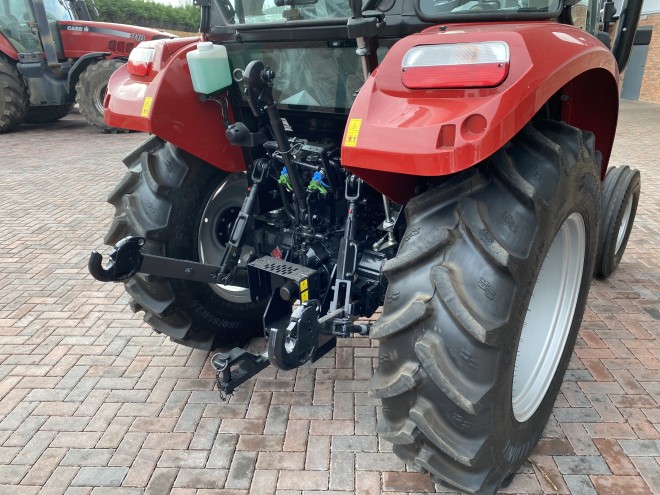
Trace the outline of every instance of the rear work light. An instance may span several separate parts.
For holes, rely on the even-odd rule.
[[[155,55],[155,48],[143,47],[139,45],[132,50],[129,56],[127,67],[128,73],[137,76],[144,76],[148,75],[153,67],[153,62]]]
[[[500,84],[506,79],[509,69],[509,48],[506,43],[498,41],[492,42],[482,42],[416,46],[408,51],[402,60],[402,82],[408,89],[437,89],[494,87]]]

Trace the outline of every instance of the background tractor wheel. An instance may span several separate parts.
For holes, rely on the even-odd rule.
[[[14,64],[2,56],[0,56],[0,133],[6,133],[14,130],[22,123],[29,108],[29,97],[27,89],[20,74]]]
[[[623,167],[612,167],[608,169],[603,186],[603,213],[599,238],[598,253],[596,258],[595,275],[601,277],[607,277],[613,273],[619,264],[626,248],[636,213],[641,189],[640,172],[624,165]]]
[[[63,105],[59,105],[35,107],[30,108],[24,120],[24,123],[52,123],[61,119],[70,113],[74,105],[72,104],[65,104]]]
[[[111,75],[126,62],[116,59],[110,60],[101,60],[88,66],[81,74],[76,86],[76,103],[78,103],[80,112],[86,119],[89,124],[97,127],[106,132],[127,132],[124,130],[108,126],[104,120],[104,110],[103,103],[107,90],[107,85]]]
[[[244,173],[228,174],[154,136],[131,153],[124,161],[129,170],[107,201],[116,207],[115,219],[105,239],[106,244],[112,245],[128,235],[145,237],[146,241],[143,251],[157,255],[209,263],[219,263],[234,221],[240,209],[247,190],[247,180]],[[144,320],[156,330],[168,335],[175,341],[191,347],[208,349],[218,346],[232,346],[262,332],[263,328],[262,318],[266,303],[252,303],[247,289],[171,279],[138,274],[126,282],[126,289],[132,298],[131,309],[145,312]],[[239,262],[239,280],[243,271]],[[243,255],[250,249],[244,248]]]
[[[407,228],[396,257],[386,263],[384,270],[389,282],[382,315],[370,334],[379,340],[379,365],[371,383],[371,394],[382,399],[382,414],[377,423],[380,435],[394,444],[394,452],[410,465],[430,474],[433,480],[467,493],[492,494],[515,473],[537,443],[550,414],[572,352],[584,310],[592,275],[597,240],[600,185],[593,147],[593,135],[557,122],[543,122],[527,126],[510,142],[483,164],[447,179],[444,183],[410,201],[406,207]]]

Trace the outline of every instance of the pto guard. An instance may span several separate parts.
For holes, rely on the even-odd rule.
[[[194,49],[200,38],[179,38],[181,39],[148,41],[138,46],[155,48],[155,55],[152,68],[147,76],[129,75],[126,64],[118,69],[109,80],[107,93],[104,103],[106,124],[115,127],[151,133],[225,171],[234,172],[245,170],[245,164],[241,148],[231,145],[226,138],[219,105],[211,102],[203,103],[193,89],[185,53]]]
[[[602,85],[615,91],[618,74],[613,56],[601,42],[579,29],[553,22],[529,22],[522,24],[458,24],[431,28],[397,42],[362,88],[351,110],[342,143],[342,164],[392,197],[401,196],[386,186],[392,182],[392,174],[409,174],[413,176],[435,176],[451,174],[468,168],[487,158],[512,138],[552,96],[582,74],[597,71],[597,78],[609,79],[611,83]],[[510,72],[502,84],[493,88],[410,90],[401,83],[401,61],[410,48],[421,45],[486,42],[503,40],[510,48]],[[590,119],[571,110],[576,102],[564,97],[563,120],[596,133],[596,145],[607,163],[612,144],[618,106],[604,112],[610,118]],[[602,93],[601,110],[611,98]]]

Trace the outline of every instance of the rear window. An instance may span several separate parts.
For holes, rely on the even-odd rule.
[[[416,0],[416,6],[419,16],[423,19],[437,21],[445,20],[450,22],[459,16],[463,18],[477,17],[481,21],[486,20],[519,19],[534,18],[548,18],[555,17],[559,14],[561,7],[561,0]]]

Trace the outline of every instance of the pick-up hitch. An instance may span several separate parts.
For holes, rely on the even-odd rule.
[[[257,287],[264,287],[277,272],[283,280],[291,279],[297,282],[291,286],[283,285],[304,300],[291,314],[292,300],[282,300],[281,291],[274,291],[271,302],[264,318],[264,326],[269,346],[263,354],[252,354],[241,348],[234,348],[230,352],[216,354],[211,360],[216,373],[217,385],[223,399],[232,394],[237,387],[257,374],[271,363],[281,369],[294,369],[308,362],[314,362],[336,346],[336,320],[343,316],[343,308],[338,308],[319,318],[320,300],[308,298],[310,294],[312,298],[318,297],[317,278],[315,270],[266,256],[247,265]],[[146,241],[139,237],[127,237],[116,244],[110,255],[107,265],[103,267],[103,256],[96,251],[92,251],[88,264],[90,274],[99,281],[108,282],[126,281],[138,273],[188,280],[205,283],[222,283],[223,271],[218,266],[151,255],[141,251]],[[351,325],[357,328],[353,332],[364,333],[361,326]],[[258,297],[260,293],[256,290],[254,296]]]
[[[253,354],[241,348],[235,348],[228,352],[215,354],[212,358],[211,362],[216,374],[216,382],[222,401],[226,400],[237,387],[257,374],[272,363],[280,369],[293,369],[307,362],[315,362],[336,346],[336,338],[329,335],[319,335],[320,328],[324,325],[331,328],[326,322],[332,319],[328,316],[316,321],[316,308],[314,304],[305,303],[296,309],[287,328],[283,328],[275,326],[268,329],[268,348],[261,354]],[[303,343],[299,346],[299,340],[308,340]]]
[[[240,385],[270,365],[270,361],[266,353],[259,355],[252,354],[241,348],[235,348],[227,353],[221,353],[215,354],[212,358],[211,363],[216,373],[216,382],[223,402]]]

